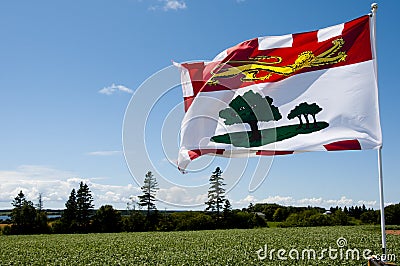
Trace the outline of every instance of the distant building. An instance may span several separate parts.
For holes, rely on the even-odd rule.
[[[266,217],[266,215],[264,213],[260,212],[255,212],[256,215],[260,217],[265,219]]]

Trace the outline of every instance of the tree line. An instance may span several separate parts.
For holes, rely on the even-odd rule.
[[[267,221],[276,222],[279,227],[297,227],[314,226],[349,225],[372,224],[380,224],[380,211],[365,207],[365,205],[359,206],[343,207],[332,207],[328,210],[322,208],[307,206],[309,207],[303,207],[283,206],[276,204],[250,204],[248,210],[256,212],[262,213]],[[385,221],[387,225],[400,225],[400,203],[385,207]]]
[[[49,221],[46,212],[43,208],[42,194],[39,194],[37,205],[27,199],[22,191],[12,201],[11,224],[2,228],[2,234],[30,234],[63,233],[119,232],[158,231],[223,229],[264,227],[268,226],[267,222],[275,222],[277,226],[287,227],[346,225],[371,224],[379,224],[380,212],[364,206],[338,207],[332,207],[327,212],[324,208],[312,207],[295,207],[261,203],[251,204],[246,208],[240,209],[233,209],[231,204],[225,193],[224,183],[221,169],[218,166],[209,178],[210,185],[204,211],[159,212],[155,204],[158,187],[158,183],[151,171],[146,173],[142,188],[142,194],[137,197],[137,201],[133,199],[127,205],[127,210],[124,216],[111,205],[103,205],[98,210],[94,210],[93,197],[87,184],[80,182],[79,189],[72,189],[60,218]],[[400,225],[400,203],[385,207],[386,225]]]
[[[210,187],[205,211],[159,212],[156,207],[156,193],[158,189],[157,181],[150,170],[145,176],[144,183],[141,188],[142,194],[138,196],[138,201],[133,200],[128,203],[127,215],[123,215],[111,205],[103,205],[98,210],[94,210],[93,197],[87,184],[81,182],[77,190],[72,189],[60,218],[53,221],[48,221],[47,214],[43,209],[43,202],[40,195],[39,202],[35,208],[34,204],[26,199],[22,191],[17,196],[12,203],[11,224],[2,228],[2,234],[32,234],[55,233],[77,233],[110,232],[164,231],[185,230],[223,229],[232,228],[250,228],[266,226],[265,220],[254,213],[243,210],[233,210],[229,200],[225,198],[225,192],[221,169],[217,167],[210,178]]]

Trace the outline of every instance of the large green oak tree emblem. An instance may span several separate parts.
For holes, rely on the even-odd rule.
[[[286,117],[290,120],[297,117],[299,124],[289,125],[273,128],[275,127],[259,130],[259,122],[277,121],[283,118],[277,106],[273,105],[273,100],[270,96],[263,97],[258,93],[249,90],[241,96],[237,96],[230,102],[228,107],[219,112],[219,117],[223,119],[226,126],[243,123],[250,125],[250,131],[235,132],[214,136],[210,140],[217,143],[231,144],[237,147],[259,147],[271,143],[294,137],[300,134],[307,134],[321,130],[329,126],[328,122],[317,122],[316,115],[322,111],[322,108],[315,103],[309,104],[304,102],[294,107]],[[309,115],[314,119],[310,123]]]

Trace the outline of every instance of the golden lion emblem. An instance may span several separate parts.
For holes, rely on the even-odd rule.
[[[346,52],[340,50],[343,46],[344,42],[345,41],[341,38],[332,41],[333,46],[324,52],[316,56],[314,55],[312,51],[305,51],[299,54],[294,63],[286,66],[273,66],[283,61],[282,58],[278,56],[260,56],[244,61],[230,61],[218,65],[211,71],[212,77],[206,84],[215,85],[219,83],[218,79],[225,78],[230,78],[241,74],[245,75],[240,79],[244,82],[250,82],[269,79],[274,74],[288,76],[303,68],[319,66],[341,62],[345,60],[347,56]],[[270,72],[260,77],[256,75],[261,71]],[[238,66],[229,66],[229,64],[242,64]],[[266,59],[271,60],[270,62],[260,61]]]

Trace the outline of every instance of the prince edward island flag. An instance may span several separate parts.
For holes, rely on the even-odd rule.
[[[227,157],[242,157],[264,155],[279,155],[313,151],[353,150],[376,149],[382,146],[382,138],[379,117],[376,61],[374,39],[372,35],[372,17],[365,15],[352,21],[314,31],[280,36],[265,36],[245,41],[222,52],[209,62],[198,62],[175,64],[180,69],[185,108],[185,115],[182,122],[180,150],[178,158],[178,166],[183,172],[191,161],[205,154]]]

